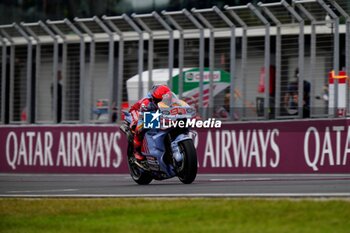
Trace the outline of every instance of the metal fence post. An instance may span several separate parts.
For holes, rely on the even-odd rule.
[[[41,42],[40,38],[36,35],[30,27],[31,26],[36,26],[40,24],[38,23],[23,23],[22,21],[21,26],[25,28],[28,33],[33,37],[36,42],[36,57],[35,62],[36,66],[35,71],[35,83],[37,83],[39,78],[39,73],[41,61]],[[36,94],[35,92],[34,96],[35,99],[33,103],[33,114],[36,118],[37,114],[37,99]],[[36,84],[34,88],[33,86],[33,90],[35,90],[37,85]],[[34,124],[34,120],[33,118],[33,122]]]
[[[153,69],[154,51],[154,41],[153,32],[148,28],[149,29],[148,34],[149,34],[148,47],[148,68],[149,72],[148,83],[148,90],[150,90],[152,88],[153,84],[153,76],[152,78],[153,73]]]
[[[299,24],[299,30],[300,30],[298,42],[299,43],[298,54],[298,67],[299,71],[298,88],[299,95],[300,97],[304,96],[304,87],[303,89],[304,83],[304,32],[304,21],[300,15],[296,12],[294,8],[289,5],[285,0],[282,0],[281,3],[298,22]],[[303,98],[298,98],[298,117],[301,118],[303,117]]]
[[[80,80],[79,84],[80,83],[79,112],[80,123],[87,123],[86,118],[84,113],[85,99],[85,90],[84,86],[85,76],[85,43],[84,36],[68,19],[64,19],[65,23],[73,30],[73,32],[77,34],[80,39],[80,68]]]
[[[183,68],[184,70],[184,34],[183,30],[180,30],[179,41],[179,54],[178,52],[179,58],[179,78],[178,82],[179,90],[179,97],[182,98],[184,89],[183,85],[184,75]]]
[[[169,74],[169,86],[172,90],[172,82],[174,63],[174,34],[172,29],[158,13],[154,11],[153,14],[153,15],[164,28],[168,31],[169,35],[169,36],[168,58]],[[179,97],[181,98],[182,97],[182,93],[181,91],[181,95],[179,90]],[[179,85],[179,89],[180,90],[180,86]],[[181,84],[182,86],[182,83]]]
[[[16,48],[14,43],[11,39],[10,52],[10,96],[10,108],[9,106],[10,113],[9,117],[10,121],[13,121],[14,113],[14,101],[13,96],[14,98],[14,86],[15,68],[15,56]]]
[[[132,16],[144,30],[148,33],[149,37],[148,44],[148,75],[149,73],[148,80],[148,89],[149,91],[152,87],[153,83],[152,73],[153,75],[153,68],[154,50],[154,40],[153,31],[143,22],[141,18],[145,16],[153,16],[151,15],[142,15],[132,14]]]
[[[350,91],[349,86],[350,68],[350,16],[346,21],[346,55],[346,73],[348,77],[347,82],[347,88],[348,96],[350,96],[349,89]],[[348,107],[350,110],[350,102],[348,97],[349,104],[348,102]]]
[[[124,69],[123,71],[124,64],[124,39],[122,31],[111,21],[114,17],[112,17],[102,16],[102,18],[119,37],[118,58],[118,80],[117,101],[117,119],[120,120],[122,119],[122,112],[121,108],[122,100],[123,80]],[[113,43],[114,44],[112,32],[96,17],[95,19],[100,22],[100,26],[103,27],[105,31],[109,33],[110,39]]]
[[[90,44],[90,55],[89,70],[88,74],[85,79],[84,86],[84,99],[89,101],[87,105],[85,100],[86,105],[84,108],[84,115],[88,115],[90,120],[91,118],[92,112],[89,110],[91,109],[86,107],[86,106],[90,106],[93,102],[93,96],[91,91],[91,87],[90,89],[88,89],[89,85],[89,83],[92,88],[93,86],[93,80],[92,76],[94,71],[95,61],[95,52],[96,54],[95,47],[95,35],[91,31],[85,24],[84,22],[89,22],[95,20],[93,18],[87,19],[80,19],[76,17],[75,16],[74,21],[78,23],[80,26],[90,38],[91,39]]]
[[[67,76],[66,72],[67,68],[67,46],[68,48],[66,35],[55,25],[58,24],[62,24],[66,22],[64,20],[60,21],[53,21],[47,20],[46,22],[52,29],[62,40],[63,41],[62,46],[62,78],[64,82],[66,82]],[[66,114],[67,116],[66,109],[66,97],[63,93],[62,98],[62,120],[65,120]],[[58,91],[57,90],[58,89],[57,70],[56,71],[54,70],[53,78],[54,84],[54,86],[56,86],[56,95],[54,96],[57,96]],[[54,49],[54,59],[57,59],[57,64],[58,62],[58,45],[57,47],[57,51],[56,53]],[[54,99],[55,102],[57,102],[57,99]],[[64,90],[64,84],[62,90]],[[57,97],[53,97],[56,98],[58,98]],[[52,34],[51,37],[53,36]]]
[[[144,46],[143,33],[141,30],[129,16],[125,14],[122,15],[122,16],[129,25],[136,31],[139,36],[138,58],[138,68],[139,78],[138,95],[139,93],[138,99],[140,99],[144,96],[141,96],[143,92],[143,84],[142,79],[144,58],[143,54]]]
[[[333,45],[334,51],[333,50],[334,55],[333,60],[333,69],[335,74],[339,76],[339,59],[340,55],[339,50],[339,44],[340,40],[339,35],[339,18],[327,4],[322,0],[316,0],[328,14],[329,14],[333,21],[334,25],[334,41]],[[338,79],[334,79],[334,113],[333,117],[338,117],[338,104],[339,106],[338,99],[339,94],[338,91],[339,88],[338,83]]]
[[[334,70],[337,75],[338,75],[339,71],[339,18],[329,6],[322,0],[316,0],[325,10],[331,17],[334,21],[334,45],[333,43],[334,49]]]
[[[346,73],[348,77],[350,76],[350,15],[334,0],[329,0],[329,1],[336,9],[346,20],[345,24],[346,29],[345,42],[345,65]],[[349,96],[350,96],[349,89],[349,78],[348,79],[347,77],[346,83],[347,83],[346,87],[347,97],[347,101],[349,101],[350,103]],[[348,102],[348,111],[349,113],[350,106]]]
[[[34,104],[32,100],[33,93],[32,76],[32,63],[33,45],[31,39],[18,24],[14,24],[15,29],[25,38],[28,44],[27,45],[27,71],[26,75],[27,83],[26,103],[27,109],[27,118],[26,123],[30,124],[35,122],[34,121],[34,117],[33,115],[34,111],[33,106],[34,108]]]
[[[246,23],[241,19],[235,11],[234,10],[238,7],[230,7],[226,5],[224,8],[238,23],[241,27],[242,29],[242,33],[241,54],[241,63],[242,81],[241,83],[242,87],[241,89],[243,93],[242,100],[242,104],[237,104],[238,109],[241,109],[240,113],[241,117],[245,116],[246,112],[244,105],[244,103],[246,100],[246,81],[247,77],[246,73],[247,55],[247,48],[248,44],[247,33],[248,27]]]
[[[250,3],[247,6],[262,22],[265,26],[265,38],[264,59],[265,79],[264,83],[265,87],[264,114],[265,119],[269,119],[270,103],[270,24],[264,16],[260,13],[255,6]]]
[[[9,121],[10,123],[13,119],[13,106],[14,100],[13,102],[14,90],[14,76],[15,52],[15,45],[13,40],[9,34],[5,31],[5,28],[12,27],[13,27],[13,24],[9,25],[5,25],[0,27],[0,31],[5,38],[6,38],[10,45],[10,52],[9,67],[10,65],[9,84]]]
[[[119,37],[119,45],[118,64],[118,89],[117,104],[118,116],[118,120],[121,120],[122,118],[122,103],[123,77],[124,55],[124,41],[123,34],[120,34]]]
[[[310,76],[313,77],[314,77],[314,71],[316,63],[316,20],[308,10],[301,4],[296,4],[296,5],[300,10],[311,22],[311,27],[310,46]],[[313,109],[314,103],[314,98],[310,98],[310,106],[312,106],[312,108],[310,110],[310,116],[312,116],[314,111],[314,107]],[[311,88],[311,96],[315,96],[315,86],[313,81],[312,79]]]
[[[200,72],[199,91],[199,104],[200,114],[203,118],[207,118],[207,113],[204,108],[204,104],[203,100],[204,96],[204,72],[205,46],[204,29],[203,27],[194,17],[188,10],[184,9],[183,12],[194,25],[198,28],[200,33],[199,52],[199,64]]]
[[[49,29],[47,25],[40,21],[39,20],[39,24],[48,35],[52,38],[54,43],[53,46],[53,72],[52,76],[53,86],[53,109],[52,107],[53,121],[54,123],[58,123],[58,118],[56,112],[57,114],[58,108],[57,100],[58,98],[58,79],[57,75],[58,69],[58,40],[55,34]],[[62,110],[61,108],[61,112],[62,114]]]
[[[6,86],[7,82],[6,77],[7,55],[7,46],[6,42],[2,36],[0,36],[0,40],[2,47],[2,63],[1,70],[2,68],[1,79],[1,123],[4,124],[6,123],[6,119],[5,115],[6,109]]]
[[[313,77],[314,77],[314,73],[316,62],[316,42],[317,44],[316,35],[316,30],[315,19],[313,18],[311,22],[311,33],[310,44],[311,42],[310,51],[310,76]],[[311,107],[310,112],[310,116],[312,116],[314,112],[314,107],[312,106],[315,106],[314,101],[315,103],[314,98],[310,98],[310,105]],[[311,95],[312,97],[315,96],[315,88],[316,88],[313,82],[315,80],[312,80],[311,85]]]
[[[264,4],[260,2],[259,1],[258,5],[273,22],[276,26],[276,56],[275,62],[276,70],[276,81],[275,94],[274,99],[275,97],[275,105],[270,107],[275,108],[274,114],[275,113],[276,118],[280,116],[281,104],[281,26],[282,24],[279,19],[277,19],[273,13],[268,8],[269,4]]]
[[[230,97],[229,101],[230,105],[229,113],[230,117],[229,116],[230,121],[235,119],[234,114],[234,109],[235,105],[234,100],[235,90],[234,92],[235,87],[234,85],[236,69],[236,26],[218,7],[214,6],[213,9],[219,16],[230,28]]]
[[[162,11],[162,13],[167,19],[175,28],[179,33],[179,44],[178,63],[179,72],[178,87],[178,92],[179,98],[182,98],[183,90],[183,75],[184,55],[184,35],[183,28],[172,18],[170,14],[165,11]],[[169,76],[169,80],[171,80],[173,76]],[[170,87],[172,87],[172,81],[170,81]],[[174,52],[172,52],[172,56],[174,56]],[[172,42],[173,47],[174,46],[174,42]],[[173,31],[171,35],[173,37]],[[173,41],[175,39],[172,39],[172,40]]]
[[[114,96],[114,37],[113,33],[98,17],[94,17],[95,22],[108,34],[109,42],[108,61],[108,76],[110,88],[109,90],[110,94],[109,96],[110,100],[109,107],[109,122],[112,122],[112,112],[113,108],[112,103]],[[106,20],[107,16],[102,16],[103,20]],[[120,106],[117,105],[118,110],[119,112]],[[117,101],[117,102],[120,101],[118,97]],[[118,95],[119,97],[119,89],[118,91]],[[119,81],[120,77],[118,77]],[[117,118],[120,119],[122,118]]]
[[[209,81],[209,88],[208,113],[208,117],[213,117],[214,100],[213,96],[214,88],[214,79],[215,59],[214,48],[215,44],[214,33],[214,28],[205,17],[201,14],[202,10],[200,10],[192,9],[192,11],[200,20],[209,30]]]
[[[63,82],[67,83],[67,66],[68,48],[68,43],[65,36],[61,37],[63,41],[62,46],[62,76]],[[64,94],[62,96],[62,120],[64,120],[64,118],[68,116],[66,104],[66,95]],[[64,93],[65,85],[63,85],[62,89],[63,93]],[[57,77],[56,75],[56,79],[57,81]],[[58,81],[57,84],[58,86]],[[58,58],[58,55],[57,56]]]

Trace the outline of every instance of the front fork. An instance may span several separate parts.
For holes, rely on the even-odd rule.
[[[185,154],[181,153],[179,145],[180,142],[186,140],[191,139],[191,137],[187,134],[179,134],[171,143],[171,148],[173,156],[174,161],[177,166],[181,165],[184,159],[184,155]]]

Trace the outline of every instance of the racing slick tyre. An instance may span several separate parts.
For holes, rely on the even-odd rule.
[[[183,155],[183,160],[181,166],[182,167],[179,167],[178,177],[181,182],[185,184],[190,184],[195,180],[197,173],[197,157],[196,150],[195,148],[192,140],[186,140],[179,143],[179,147],[180,151]]]
[[[153,179],[151,175],[148,171],[146,171],[141,168],[136,164],[135,163],[135,158],[133,154],[133,146],[129,144],[128,149],[128,166],[130,174],[132,178],[137,184],[141,185],[145,185],[150,184]]]

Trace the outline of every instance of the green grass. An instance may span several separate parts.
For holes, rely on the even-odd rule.
[[[181,233],[188,232],[253,232],[300,233],[307,232],[314,233],[323,232],[350,233],[350,200],[292,200],[260,199],[0,199],[0,232],[23,232],[27,233],[50,232],[94,232],[98,233],[135,232],[149,233],[162,232],[177,232]]]

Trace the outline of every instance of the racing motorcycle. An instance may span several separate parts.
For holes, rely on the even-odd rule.
[[[147,159],[142,164],[134,158],[133,141],[133,131],[130,127],[132,119],[130,112],[123,111],[124,115],[124,121],[120,127],[121,131],[125,133],[128,139],[127,160],[129,171],[132,178],[137,184],[144,185],[148,184],[153,180],[162,180],[172,178],[177,176],[182,183],[189,184],[195,180],[197,173],[197,156],[193,141],[189,134],[190,130],[185,123],[195,116],[195,109],[190,106],[185,102],[181,100],[173,93],[164,95],[162,100],[158,104],[158,109],[156,113],[152,113],[152,117],[159,118],[156,126],[146,130],[141,149],[141,153]]]

